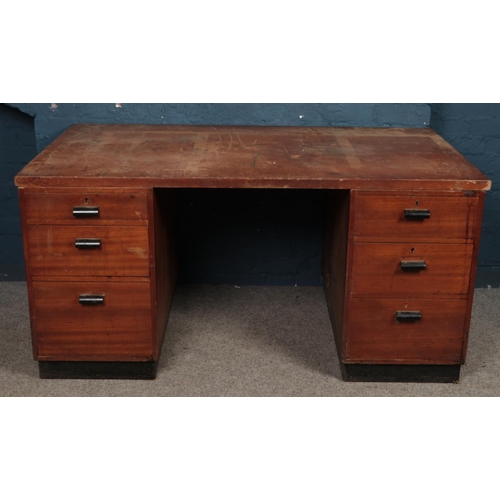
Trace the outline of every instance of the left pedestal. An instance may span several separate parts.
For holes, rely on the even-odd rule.
[[[39,361],[41,378],[113,378],[152,379],[155,375],[175,284],[175,262],[173,248],[173,210],[172,195],[169,191],[113,189],[52,189],[20,189],[20,196],[34,358]]]

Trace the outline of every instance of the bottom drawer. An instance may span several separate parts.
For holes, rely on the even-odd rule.
[[[137,360],[152,359],[152,340],[150,290],[150,283],[56,282],[33,282],[33,301],[34,322],[33,329],[38,347],[38,360],[65,360],[69,361],[88,360]]]
[[[347,326],[346,363],[379,363],[452,364],[462,362],[462,350],[464,339],[464,326],[467,300],[401,299],[350,299]]]

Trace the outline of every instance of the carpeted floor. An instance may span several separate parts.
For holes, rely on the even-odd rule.
[[[360,383],[342,382],[322,288],[316,287],[245,287],[194,285],[177,287],[156,381],[94,380],[39,380],[37,363],[32,360],[26,287],[25,283],[3,282],[0,286],[0,396],[500,396],[500,289],[476,289],[467,363],[462,369],[460,384]]]

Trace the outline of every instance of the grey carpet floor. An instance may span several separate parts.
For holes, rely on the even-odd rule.
[[[39,380],[37,363],[32,360],[26,284],[3,282],[0,287],[0,396],[500,396],[500,289],[476,289],[467,362],[462,368],[460,384],[348,383],[342,381],[322,288],[314,287],[246,287],[195,285],[177,287],[156,380],[150,381],[103,380]]]

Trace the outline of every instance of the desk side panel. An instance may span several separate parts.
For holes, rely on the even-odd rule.
[[[344,312],[345,308],[347,275],[349,268],[349,258],[350,216],[351,192],[347,190],[335,191],[337,190],[327,191],[326,216],[322,262],[322,272],[325,295],[334,334],[338,356],[342,360],[345,354]]]
[[[159,360],[175,288],[177,276],[177,261],[175,249],[175,194],[173,190],[163,189],[152,189],[150,193],[149,200],[150,220],[154,222],[150,227],[150,244],[155,253],[151,256],[152,297],[153,305],[152,309],[153,315],[154,335],[153,356],[154,360]]]
[[[483,214],[484,210],[485,192],[478,192],[476,195],[478,199],[475,222],[473,229],[473,233],[474,243],[472,259],[470,270],[469,286],[467,302],[466,315],[464,327],[464,338],[461,362],[465,364],[468,345],[469,333],[471,321],[474,292],[477,268],[477,264],[480,242]]]

